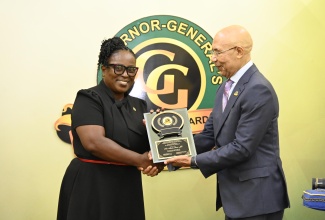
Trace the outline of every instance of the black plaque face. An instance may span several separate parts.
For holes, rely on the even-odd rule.
[[[192,156],[196,155],[192,132],[187,112],[187,109],[175,109],[173,110],[168,110],[158,114],[154,113],[145,113],[144,116],[146,120],[146,125],[150,143],[151,151],[153,158],[153,162],[162,162],[167,159],[175,156],[184,155]]]
[[[176,139],[172,139],[168,140],[158,141],[155,142],[158,154],[158,159],[166,159],[174,156],[185,155],[191,155],[189,147],[188,138],[178,138]]]

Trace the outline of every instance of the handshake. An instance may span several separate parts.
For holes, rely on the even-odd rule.
[[[150,150],[150,152],[143,153],[143,155],[147,155],[148,158],[151,162],[146,168],[140,167],[138,167],[138,170],[142,171],[142,173],[148,176],[152,176],[150,177],[156,176],[163,170],[166,165],[167,165],[169,171],[175,170],[177,166],[178,167],[191,167],[191,157],[190,157],[186,155],[176,156],[168,159],[163,162],[155,163],[152,162],[152,155]]]
[[[157,109],[155,113],[152,109],[149,113],[144,113],[144,118],[143,122],[146,127],[150,145],[151,151],[147,153],[147,158],[153,163],[147,166],[141,166],[137,168],[143,172],[143,174],[150,176],[154,176],[161,172],[167,164],[167,166],[169,171],[176,170],[176,167],[191,167],[191,158],[196,155],[196,151],[194,143],[193,136],[186,107],[181,109],[176,109],[164,111],[164,109]]]

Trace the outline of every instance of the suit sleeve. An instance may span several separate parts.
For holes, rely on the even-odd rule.
[[[195,135],[194,137],[194,141],[197,153],[198,154],[211,150],[215,145],[215,141],[213,127],[213,114],[211,113],[206,123],[205,123],[203,131],[200,133]]]

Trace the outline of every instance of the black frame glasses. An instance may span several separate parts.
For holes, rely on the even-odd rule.
[[[108,67],[113,67],[114,71],[115,74],[118,75],[122,75],[126,69],[126,71],[128,76],[135,76],[137,74],[138,68],[138,67],[131,66],[127,67],[123,65],[119,64],[108,64]]]
[[[232,50],[233,49],[237,49],[237,46],[233,47],[229,49],[223,50],[224,51],[211,50],[210,53],[212,55],[217,56],[228,51]]]

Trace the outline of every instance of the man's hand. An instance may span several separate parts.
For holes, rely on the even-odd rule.
[[[168,159],[165,161],[164,162],[167,166],[167,164],[171,164],[176,167],[190,167],[191,163],[191,157],[184,155],[182,156],[176,156],[172,158]]]

